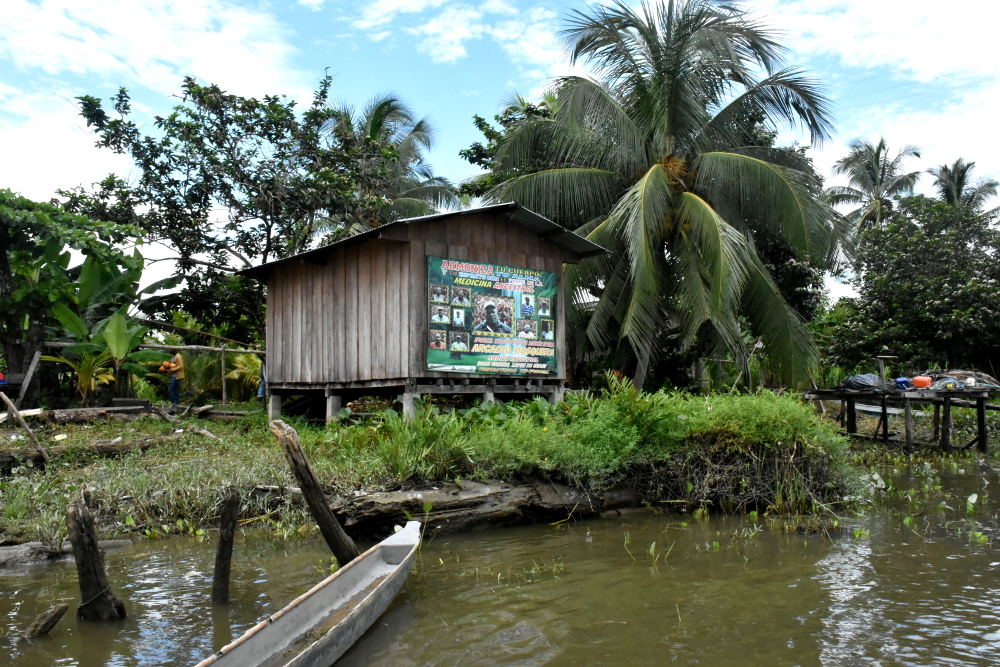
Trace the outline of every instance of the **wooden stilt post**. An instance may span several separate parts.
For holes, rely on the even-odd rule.
[[[310,510],[319,527],[321,533],[337,559],[340,566],[344,566],[359,555],[358,549],[351,538],[346,534],[331,510],[328,502],[312,470],[302,449],[297,432],[292,427],[280,420],[275,420],[270,423],[272,432],[278,440]]]
[[[945,395],[943,399],[942,419],[941,430],[941,446],[944,451],[950,451],[951,447],[951,429],[952,425],[951,408],[951,396]]]
[[[235,533],[240,510],[241,496],[235,488],[230,488],[228,496],[223,506],[220,522],[220,536],[217,548],[213,578],[212,601],[216,603],[227,603],[229,599],[231,563]]]
[[[855,398],[851,397],[846,398],[847,406],[847,418],[846,429],[849,434],[857,433],[857,424]]]
[[[882,437],[884,442],[888,442],[888,423],[889,419],[887,401],[887,396],[883,393],[881,400]]]
[[[267,397],[267,417],[269,421],[280,419],[281,413],[281,401],[282,403],[281,395],[273,392]]]
[[[0,398],[7,406],[10,413],[14,416],[33,444],[35,448],[39,453],[46,464],[49,462],[49,457],[47,452],[43,446],[38,441],[33,432],[28,426],[23,417],[17,408],[3,392],[0,392]]]
[[[69,536],[76,565],[81,593],[81,603],[77,610],[76,617],[78,621],[110,621],[122,619],[127,616],[124,604],[111,590],[103,560],[103,553],[99,548],[94,518],[89,505],[89,491],[85,484],[81,489],[80,498],[69,504],[66,511]]]
[[[326,388],[326,424],[330,425],[336,422],[338,416],[342,408],[342,398],[339,394],[335,394],[331,388]]]

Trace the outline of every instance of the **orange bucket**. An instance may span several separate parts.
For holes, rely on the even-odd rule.
[[[912,382],[915,388],[925,388],[931,385],[932,378],[925,376],[917,376],[912,379]]]

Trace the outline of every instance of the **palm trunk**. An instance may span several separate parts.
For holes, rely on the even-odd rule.
[[[632,380],[634,385],[638,391],[642,389],[646,378],[651,351],[648,346],[640,351],[635,373]]]

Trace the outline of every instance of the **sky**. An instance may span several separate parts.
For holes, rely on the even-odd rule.
[[[490,119],[513,92],[536,96],[552,77],[585,71],[570,66],[557,35],[571,11],[587,9],[586,2],[519,0],[376,0],[366,3],[320,0],[245,2],[233,0],[5,0],[0,37],[0,186],[37,200],[49,200],[57,189],[91,184],[112,172],[125,177],[133,173],[129,159],[94,146],[95,138],[78,114],[75,97],[86,93],[106,100],[122,86],[130,91],[138,117],[148,124],[175,105],[183,77],[190,75],[240,95],[284,94],[305,105],[326,69],[333,75],[333,98],[359,107],[377,93],[394,92],[431,121],[438,134],[429,159],[437,173],[457,182],[478,172],[457,153],[481,137],[471,122],[475,113]],[[817,166],[833,185],[830,169],[853,137],[886,138],[893,150],[909,143],[920,147],[923,157],[908,164],[917,171],[963,158],[976,162],[976,176],[1000,178],[1000,134],[990,130],[1000,104],[1000,59],[995,58],[995,27],[1000,24],[1000,4],[986,0],[965,0],[951,9],[930,0],[762,0],[742,4],[782,35],[788,64],[803,68],[824,85],[833,103],[837,132],[831,140],[811,151]],[[780,136],[782,142],[807,141],[790,129]],[[930,177],[924,176],[917,190],[930,193]],[[831,283],[833,297],[844,289]]]

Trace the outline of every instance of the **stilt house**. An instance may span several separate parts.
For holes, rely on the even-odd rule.
[[[554,401],[562,398],[566,377],[563,265],[606,252],[600,246],[515,203],[511,203],[397,221],[333,244],[240,272],[267,284],[267,374],[270,418],[280,415],[281,396],[323,392],[328,420],[338,414],[344,401],[363,395],[397,396],[405,412],[411,412],[414,398],[423,394],[460,394],[485,400],[542,395]]]

